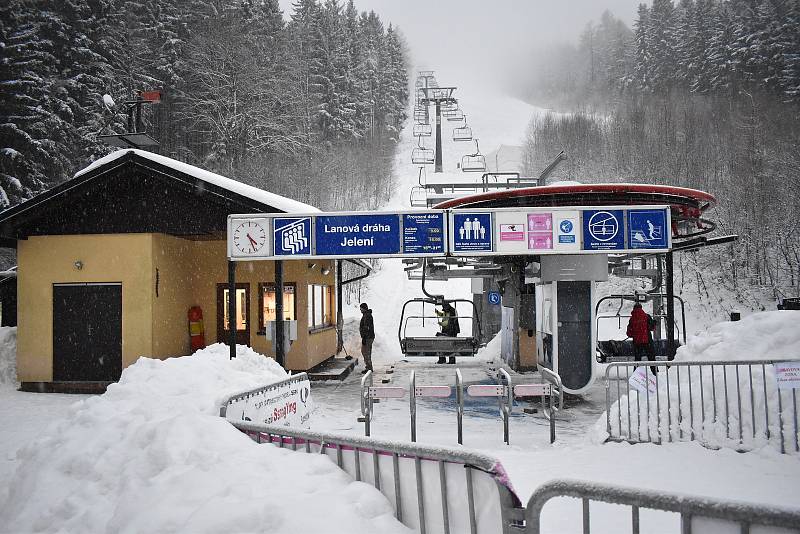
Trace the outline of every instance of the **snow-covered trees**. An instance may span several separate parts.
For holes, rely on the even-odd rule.
[[[122,132],[126,116],[103,105],[102,94],[109,93],[119,102],[134,97],[137,90],[162,90],[162,103],[148,108],[145,117],[147,131],[160,142],[159,152],[283,193],[305,195],[302,199],[323,206],[334,202],[326,187],[310,187],[315,180],[333,180],[346,188],[345,174],[359,175],[364,180],[378,180],[389,167],[397,131],[402,125],[408,96],[405,52],[395,31],[386,29],[376,13],[358,13],[352,0],[343,6],[338,0],[296,0],[291,9],[291,21],[285,21],[277,0],[63,0],[9,0],[0,7],[0,207],[11,205],[70,177],[71,173],[110,149],[96,140],[97,133]],[[344,167],[333,161],[340,157],[349,161]]]

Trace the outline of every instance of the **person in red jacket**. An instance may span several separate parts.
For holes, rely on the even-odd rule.
[[[631,317],[628,324],[626,334],[633,339],[635,361],[639,361],[646,360],[655,361],[655,357],[652,339],[652,332],[655,328],[655,322],[650,315],[644,311],[641,304],[637,302],[634,306]],[[656,366],[650,366],[653,373],[657,372]]]

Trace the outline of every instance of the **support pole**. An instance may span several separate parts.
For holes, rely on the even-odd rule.
[[[236,323],[236,281],[235,277],[236,267],[236,262],[228,260],[228,311],[229,343],[230,359],[236,358],[236,336],[237,332]]]
[[[275,278],[276,304],[275,306],[276,310],[275,345],[275,358],[277,363],[285,368],[285,350],[284,313],[284,301],[283,263],[281,259],[274,262]]]
[[[668,359],[673,361],[676,348],[675,347],[674,316],[674,283],[673,278],[674,274],[673,263],[673,252],[671,251],[666,253],[666,281],[667,303],[667,345]]]
[[[441,123],[441,108],[440,101],[437,97],[435,101],[436,129],[435,159],[435,173],[443,173],[442,158],[442,146]]]
[[[343,292],[342,283],[343,276],[342,272],[343,260],[336,260],[336,287],[337,309],[337,354],[341,352],[343,348],[343,301],[342,296]]]

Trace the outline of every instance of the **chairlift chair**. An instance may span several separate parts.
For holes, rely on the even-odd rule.
[[[452,136],[453,141],[472,141],[472,129],[467,125],[466,114],[463,117],[463,125],[457,127],[453,129]]]
[[[478,142],[478,139],[474,139],[476,147],[475,153],[463,156],[461,162],[461,168],[462,172],[480,172],[482,173],[486,171],[486,163],[485,156],[480,153]]]
[[[435,154],[433,149],[425,148],[422,143],[422,139],[420,136],[418,139],[418,146],[412,150],[412,164],[421,165],[426,165],[433,164],[435,160]]]
[[[446,115],[445,115],[448,121],[460,121],[464,119],[464,115],[462,110],[457,108],[453,111],[450,112]]]
[[[425,123],[418,123],[413,125],[413,137],[430,137],[432,134],[432,125]]]
[[[422,124],[426,124],[429,122],[428,117],[428,112],[427,107],[423,109],[415,109],[414,114],[414,122]]]
[[[435,314],[426,316],[424,308],[427,303],[433,308],[442,301],[430,298],[415,298],[405,302],[402,309],[398,334],[401,350],[404,355],[418,357],[469,357],[474,356],[480,346],[481,332],[480,323],[473,301],[464,299],[454,299],[445,301],[453,304],[462,302],[470,304],[473,311],[472,317],[462,316],[457,316],[459,320],[468,320],[473,321],[472,333],[468,336],[421,336],[408,334],[409,321],[420,321],[431,320],[435,325],[438,318]],[[413,304],[422,305],[422,312],[417,315],[407,313],[408,306]]]

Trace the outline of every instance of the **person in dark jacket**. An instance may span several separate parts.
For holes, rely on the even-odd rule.
[[[644,311],[641,304],[637,302],[634,306],[627,328],[626,333],[633,341],[635,362],[644,360],[655,361],[655,357],[653,345],[652,332],[655,328],[655,322],[650,315]],[[657,373],[657,367],[651,366],[652,373]]]
[[[439,324],[441,328],[441,332],[437,333],[437,336],[457,337],[460,332],[460,328],[456,311],[449,302],[443,302],[441,313],[437,309],[436,314],[440,317]],[[450,356],[448,363],[451,364],[456,364],[455,356]],[[437,364],[445,364],[445,357],[439,357]]]
[[[360,306],[362,317],[360,321],[359,330],[362,342],[361,349],[361,353],[364,359],[365,367],[361,374],[373,370],[372,362],[371,358],[373,342],[375,338],[374,322],[371,310],[366,303],[361,303]]]

